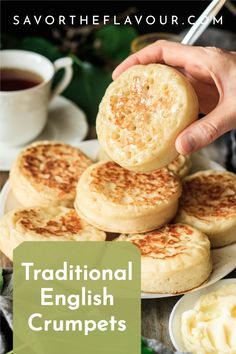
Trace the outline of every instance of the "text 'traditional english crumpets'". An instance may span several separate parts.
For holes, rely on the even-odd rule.
[[[82,173],[92,162],[89,158],[82,153],[79,149],[63,143],[42,141],[31,145],[21,152],[13,165],[10,175],[10,181],[11,187],[15,196],[22,206],[28,207],[33,206],[53,206],[62,205],[72,207],[75,197],[76,185]]]
[[[131,233],[148,231],[160,227],[173,218],[177,211],[178,203],[182,188],[178,178],[172,173],[165,168],[149,173],[137,173],[124,169],[114,162],[109,161],[107,162],[99,162],[89,167],[82,175],[78,183],[75,204],[76,210],[80,216],[96,227],[109,232],[118,232]]]
[[[179,155],[177,158],[167,165],[167,168],[172,172],[179,176],[181,179],[189,174],[191,167],[191,161],[189,156]]]
[[[210,243],[208,237],[201,232],[187,225],[181,224],[168,224],[162,228],[145,234],[121,235],[116,241],[127,241],[131,242],[139,248],[141,253],[141,288],[143,292],[158,293],[180,293],[195,288],[204,282],[209,276],[212,270],[212,264],[210,252]]]
[[[209,170],[198,172],[183,179],[183,193],[180,200],[180,208],[176,220],[193,226],[207,234],[210,239],[212,247],[221,247],[232,243],[236,241],[236,175],[232,173]]]
[[[97,129],[98,139],[104,149],[112,160],[127,169],[142,172],[146,172],[155,170],[165,166],[176,158],[178,154],[175,148],[175,141],[179,133],[185,129],[192,122],[197,119],[199,109],[197,96],[189,81],[178,71],[170,67],[159,64],[150,64],[148,65],[139,65],[133,66],[120,75],[114,82],[110,84],[101,102],[97,118]]]
[[[7,213],[3,217],[0,221],[0,250],[10,259],[12,259],[14,247],[15,248],[24,241],[101,241],[105,240],[106,236],[104,232],[99,230],[88,224],[77,215],[75,209],[59,206],[61,207],[51,207],[31,208],[21,209]]]

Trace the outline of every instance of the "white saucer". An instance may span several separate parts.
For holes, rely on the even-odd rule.
[[[193,293],[185,295],[177,302],[172,311],[169,320],[169,332],[172,343],[177,350],[183,352],[187,351],[182,341],[181,328],[181,317],[184,312],[193,308],[196,302],[198,301],[199,297],[208,293],[217,291],[221,286],[229,284],[236,283],[236,277],[231,279],[223,279],[208,287],[197,291]]]
[[[48,121],[43,131],[39,136],[29,143],[39,140],[55,140],[70,144],[76,146],[86,137],[88,130],[88,124],[86,120],[86,117],[83,111],[71,101],[61,96],[56,96],[50,104],[49,107]],[[8,171],[10,168],[13,161],[19,153],[25,146],[13,147],[5,145],[0,144],[0,171]]]

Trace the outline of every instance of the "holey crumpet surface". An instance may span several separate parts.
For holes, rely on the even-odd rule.
[[[149,173],[138,173],[124,169],[114,162],[109,161],[107,162],[99,162],[89,167],[82,175],[78,183],[75,203],[75,207],[79,215],[93,225],[105,231],[112,232],[117,232],[132,233],[149,231],[159,227],[171,220],[175,215],[177,210],[179,198],[182,190],[180,181],[176,176],[165,168]]]
[[[178,157],[167,165],[167,168],[172,172],[179,176],[181,178],[182,178],[189,174],[190,170],[192,165],[191,160],[189,156],[179,155]]]
[[[89,158],[82,153],[79,149],[63,143],[43,141],[32,144],[22,151],[14,163],[10,173],[10,182],[13,193],[22,206],[26,207],[35,206],[41,206],[62,205],[72,207],[75,197],[76,185],[82,173],[92,162]]]
[[[141,253],[141,287],[143,292],[158,293],[180,293],[195,288],[204,282],[210,275],[212,268],[212,263],[210,253],[210,243],[208,237],[198,230],[183,224],[168,224],[162,228],[145,234],[121,235],[116,241],[127,241],[131,242],[139,248]]]
[[[183,75],[173,68],[159,64],[151,64],[147,65],[139,65],[133,66],[120,75],[114,82],[110,84],[101,102],[97,118],[97,129],[98,139],[102,146],[109,156],[113,160],[123,167],[131,170],[143,172],[152,171],[165,166],[176,158],[178,154],[175,148],[175,141],[179,133],[197,118],[199,109],[197,96],[189,81]]]
[[[192,165],[191,160],[189,156],[179,155],[178,156],[178,157],[171,162],[166,166],[170,171],[174,173],[181,178],[182,178],[189,174],[190,170]],[[107,161],[111,160],[110,158],[104,150],[105,149],[100,149],[98,154],[97,159],[99,161]]]
[[[207,234],[211,242],[211,247],[221,247],[232,243],[236,241],[236,175],[229,172],[223,172],[211,170],[198,172],[183,179],[183,193],[180,199],[180,206],[176,220],[193,226]]]
[[[11,260],[13,256],[13,251],[18,245],[24,241],[104,241],[106,237],[105,233],[88,224],[77,215],[74,209],[60,206],[61,207],[53,207],[29,208],[12,211],[4,215],[0,221],[0,250]]]

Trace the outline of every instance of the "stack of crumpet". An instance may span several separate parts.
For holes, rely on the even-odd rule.
[[[153,293],[179,293],[195,288],[207,280],[212,270],[211,247],[221,247],[236,241],[236,176],[230,172],[202,171],[189,176],[191,161],[189,157],[178,155],[174,145],[177,135],[198,117],[198,100],[195,92],[186,77],[173,68],[158,64],[133,66],[118,77],[108,88],[100,105],[97,120],[97,134],[102,149],[99,154],[99,162],[94,163],[78,149],[66,144],[55,142],[41,142],[31,145],[21,152],[13,165],[10,175],[11,189],[22,207],[5,215],[0,222],[0,248],[10,258],[15,247],[25,240],[94,240],[105,241],[107,232],[120,234],[116,241],[130,242],[140,249],[141,257],[141,285],[143,291]]]
[[[181,178],[185,177],[190,169],[190,158],[183,156],[179,156],[175,148],[175,142],[177,135],[198,117],[198,100],[192,87],[185,77],[177,71],[164,65],[151,64],[146,66],[140,65],[132,67],[125,72],[109,86],[100,105],[97,120],[97,132],[99,141],[102,147],[98,157],[100,161],[87,169],[82,175],[77,186],[75,205],[76,212],[89,223],[100,229],[111,232],[122,233],[117,241],[129,241],[136,245],[141,251],[142,272],[142,290],[147,292],[176,293],[188,290],[199,285],[207,279],[212,269],[209,240],[205,234],[187,225],[181,224],[168,224],[175,217],[178,207],[179,198],[182,192]],[[193,276],[189,269],[197,269],[197,275]]]
[[[106,236],[105,232],[97,229],[78,216],[73,207],[76,191],[76,185],[81,175],[86,168],[90,166],[93,162],[78,149],[66,144],[58,142],[40,141],[29,146],[21,152],[14,163],[10,172],[10,185],[13,193],[18,202],[22,205],[21,209],[11,211],[3,216],[0,222],[0,248],[5,255],[11,260],[13,256],[13,251],[18,245],[24,241],[86,241],[90,240],[98,241],[105,240]]]

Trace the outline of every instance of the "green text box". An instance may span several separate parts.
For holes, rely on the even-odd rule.
[[[138,249],[128,242],[25,242],[14,251],[14,354],[109,354],[140,354],[140,255]]]

